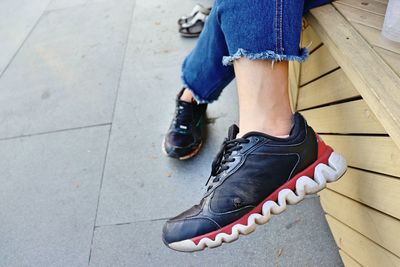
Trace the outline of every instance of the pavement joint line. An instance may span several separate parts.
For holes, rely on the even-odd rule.
[[[0,73],[0,80],[4,74],[8,69],[12,62],[13,62],[17,55],[24,45],[35,29],[39,23],[42,19],[49,4],[48,4],[39,17],[24,39],[23,40],[21,44],[17,49],[2,71]]]
[[[54,12],[66,10],[76,8],[81,8],[95,4],[96,5],[103,4],[106,2],[95,2],[89,3],[89,0],[85,1],[87,2],[81,4],[77,4],[70,6],[55,8],[50,9],[46,8],[47,9],[43,12],[46,14],[52,13]],[[51,4],[56,0],[52,0],[49,4],[48,7],[52,5]]]
[[[146,219],[138,220],[127,222],[113,223],[109,224],[95,225],[95,229],[103,227],[118,226],[129,225],[137,223],[150,222],[165,221],[171,218],[172,217],[162,217],[164,218]],[[319,195],[315,194],[316,195],[309,195],[303,200],[315,198],[319,198]]]
[[[5,141],[12,140],[22,138],[26,138],[43,135],[57,133],[62,132],[79,130],[89,128],[100,127],[105,126],[109,126],[113,123],[110,122],[106,122],[108,123],[104,123],[89,125],[76,127],[70,128],[60,129],[49,131],[42,132],[23,135],[22,135],[7,137],[0,138],[0,143],[1,141]]]
[[[133,19],[135,12],[136,4],[136,0],[132,3],[131,12],[131,16],[128,23],[128,27],[127,31],[125,44],[121,65],[119,71],[119,75],[116,90],[114,102],[111,119],[111,124],[110,128],[107,142],[105,155],[103,163],[103,166],[98,193],[97,203],[92,233],[91,242],[88,260],[88,267],[90,264],[93,248],[94,236],[96,227],[96,223],[98,214],[99,205],[103,182],[104,176],[107,160],[110,142],[113,126],[112,128],[112,123],[114,120],[117,102],[119,93],[119,89],[121,85],[121,79],[123,72],[126,59],[126,54],[131,34]]]
[[[121,226],[130,225],[137,223],[152,222],[165,221],[171,218],[169,217],[164,217],[166,218],[149,219],[140,220],[128,222],[117,223],[98,225],[95,226],[95,229],[103,227]]]

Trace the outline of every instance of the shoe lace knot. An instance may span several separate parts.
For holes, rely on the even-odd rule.
[[[208,193],[220,180],[219,174],[224,171],[229,169],[228,163],[235,161],[234,157],[232,157],[233,152],[240,150],[243,148],[242,144],[251,142],[250,140],[243,138],[239,138],[230,140],[226,137],[217,155],[213,161],[212,166],[211,175],[206,184]],[[214,177],[211,182],[209,183],[212,177]]]

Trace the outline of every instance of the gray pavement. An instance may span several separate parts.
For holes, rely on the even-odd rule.
[[[204,184],[209,174],[212,159],[226,133],[228,126],[237,120],[237,99],[234,83],[228,86],[219,101],[209,106],[208,115],[209,119],[207,143],[197,157],[184,163],[164,157],[160,152],[161,141],[174,110],[174,98],[180,86],[179,73],[180,63],[196,42],[178,37],[176,22],[178,16],[187,12],[197,1],[169,0],[2,0],[0,5],[0,153],[0,266],[278,266],[342,266],[338,251],[325,220],[318,197],[311,197],[260,227],[251,235],[217,249],[191,254],[174,252],[166,248],[161,242],[161,228],[166,218],[172,216],[196,203],[201,197]]]

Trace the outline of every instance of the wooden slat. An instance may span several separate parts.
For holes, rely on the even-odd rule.
[[[322,139],[345,157],[348,163],[348,165],[363,169],[395,176],[400,177],[400,150],[394,143],[390,137],[380,136],[357,136],[335,135],[321,135]]]
[[[352,229],[335,219],[329,215],[326,216],[329,225],[331,229],[335,240],[338,246],[363,266],[368,267],[378,267],[376,266],[393,267],[400,266],[400,258],[388,251]]]
[[[360,23],[361,24],[378,29],[378,30],[382,29],[383,22],[384,20],[384,16],[375,14],[346,5],[342,4],[341,3],[336,1],[337,2],[333,2],[333,4],[346,19],[352,22]]]
[[[370,0],[361,0],[363,1],[357,0],[337,0],[339,1],[335,1],[335,2],[351,6],[352,7],[367,11],[371,13],[382,15],[384,15],[386,11],[386,7],[387,5],[378,1]]]
[[[359,94],[350,81],[341,69],[339,69],[331,73],[316,80],[315,81],[304,86],[299,89],[297,108],[299,110],[316,106],[330,103],[354,97],[359,96]]]
[[[384,38],[380,34],[383,25],[384,17],[383,15],[378,15],[346,5],[342,4],[338,1],[332,3],[339,11],[343,15],[351,22],[354,22],[377,29],[379,31],[374,31],[366,28],[362,32],[366,31],[369,33],[364,37],[369,38],[373,38],[372,40],[368,40],[381,46],[375,49],[385,60],[400,77],[400,54],[381,48],[386,45],[394,46],[394,50],[398,50],[398,45]],[[371,30],[374,33],[370,33]]]
[[[369,44],[383,48],[387,50],[389,50],[398,54],[400,54],[400,43],[392,41],[382,36],[381,31],[358,23],[351,23],[368,42]]]
[[[300,68],[301,64],[297,61],[290,61],[290,65],[292,66],[294,73],[295,78],[296,76],[297,82],[298,84],[298,80],[300,75]]]
[[[310,53],[311,52],[317,47],[321,45],[322,43],[322,42],[311,26],[307,26],[302,32],[301,37],[301,46],[303,47],[307,47]]]
[[[380,2],[385,4],[386,6],[388,4],[388,0],[375,0],[376,2]]]
[[[400,89],[400,79],[397,75],[364,39],[334,7],[328,4],[311,10],[306,19],[318,34],[335,59],[352,82],[380,122],[391,137],[398,147],[400,147]]]
[[[380,2],[385,4],[386,6],[388,4],[388,0],[375,0],[376,2]]]
[[[326,213],[340,221],[373,241],[399,257],[400,255],[400,221],[392,217],[363,205],[355,201],[327,189],[320,192],[321,200],[321,204]]]
[[[347,254],[347,253],[342,250],[339,250],[339,253],[343,262],[345,267],[361,267],[361,265]]]
[[[369,108],[363,99],[359,100],[343,103],[307,110],[300,113],[306,118],[308,123],[312,126],[314,130],[320,133],[367,133],[382,134],[386,133],[384,129]]]
[[[289,69],[289,96],[291,109],[294,111],[296,110],[297,100],[298,89],[298,85],[294,82],[293,75],[294,74],[290,74],[290,66]]]
[[[304,85],[304,84],[313,80],[333,70],[338,67],[338,65],[331,55],[328,50],[326,46],[322,46],[314,51],[310,56],[308,60],[304,62],[301,66],[300,79],[300,85]]]
[[[348,168],[347,172],[344,175],[338,182],[328,184],[328,188],[355,200],[396,218],[400,220],[400,179],[395,178],[384,175],[356,169],[352,168]]]
[[[400,77],[400,54],[395,53],[379,47],[374,47],[374,48],[377,52],[386,62]]]

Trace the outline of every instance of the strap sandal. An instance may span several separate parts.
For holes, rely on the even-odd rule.
[[[205,22],[208,16],[202,13],[197,13],[189,22],[182,24],[180,28],[179,27],[179,32],[183,38],[184,37],[191,38],[198,37],[204,28]]]
[[[202,13],[208,16],[211,11],[211,7],[207,8],[200,4],[196,4],[193,8],[190,14],[186,16],[182,16],[178,21],[178,25],[181,25],[188,22],[198,13]]]

